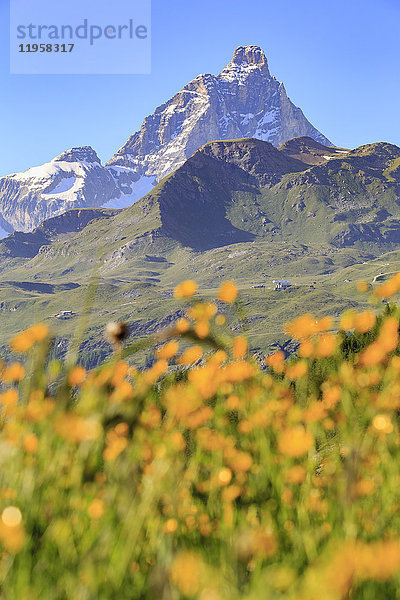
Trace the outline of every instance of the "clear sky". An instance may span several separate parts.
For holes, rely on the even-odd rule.
[[[0,152],[0,175],[20,171],[47,161],[70,147],[91,144],[104,162],[139,128],[143,118],[201,72],[218,73],[230,59],[237,45],[259,44],[267,54],[271,73],[284,82],[289,96],[313,124],[337,145],[352,147],[375,141],[388,141],[400,146],[400,44],[399,40],[400,0],[280,0],[153,0],[152,16],[152,75],[30,76],[9,74],[9,53],[8,0],[0,0],[0,121],[2,141]]]

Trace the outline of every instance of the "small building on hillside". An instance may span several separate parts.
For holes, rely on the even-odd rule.
[[[75,315],[76,314],[72,312],[74,311],[68,310],[62,310],[64,311],[60,311],[58,314],[54,315],[56,319],[57,318],[63,320],[69,319],[74,317]]]
[[[290,287],[291,287],[291,283],[289,281],[285,280],[273,280],[273,282],[275,285],[275,291],[279,291],[284,290]]]

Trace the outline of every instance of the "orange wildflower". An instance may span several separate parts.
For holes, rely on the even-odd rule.
[[[304,412],[304,420],[310,423],[317,422],[321,420],[327,416],[326,409],[323,402],[316,401],[309,406]]]
[[[179,345],[177,341],[173,340],[171,340],[156,350],[156,357],[159,359],[169,360],[175,356],[179,348]]]
[[[6,550],[12,554],[18,553],[24,546],[26,535],[22,523],[22,515],[20,510],[14,506],[8,506],[2,511],[0,522],[0,540]]]
[[[314,442],[314,439],[311,433],[302,426],[299,425],[294,427],[288,428],[281,433],[278,440],[278,448],[281,454],[294,458],[302,456],[308,453]]]
[[[312,341],[308,339],[306,339],[301,343],[299,348],[298,353],[301,358],[309,358],[313,355],[314,351],[314,345]]]
[[[237,298],[238,290],[235,284],[231,281],[226,281],[220,286],[218,294],[218,299],[225,303],[234,303]]]
[[[175,325],[176,332],[180,334],[183,334],[187,332],[190,328],[190,323],[187,319],[182,317],[183,318],[178,319]]]
[[[335,351],[336,345],[336,340],[335,336],[329,333],[325,333],[319,337],[316,347],[315,352],[315,358],[326,358],[333,355]]]
[[[289,379],[294,380],[296,380],[302,377],[307,373],[308,367],[306,362],[304,361],[298,361],[292,365],[288,365],[286,369],[286,375]]]
[[[339,326],[342,331],[349,331],[355,328],[355,326],[356,314],[352,311],[345,311],[341,317]]]
[[[196,322],[194,326],[194,330],[198,338],[202,339],[206,338],[209,334],[210,330],[210,326],[208,321],[206,320],[203,320]]]
[[[75,366],[70,372],[68,376],[68,382],[71,387],[79,386],[82,384],[86,377],[86,370],[84,367],[80,366]]]
[[[198,288],[198,286],[193,280],[187,280],[177,285],[174,291],[175,298],[179,299],[188,298],[194,295]]]
[[[16,352],[20,353],[24,353],[28,351],[35,343],[42,341],[48,336],[49,332],[48,327],[44,324],[40,323],[18,334],[10,341],[10,345],[12,349]]]
[[[307,313],[291,321],[285,325],[285,332],[292,337],[297,339],[301,339],[309,337],[313,335],[318,332],[318,322],[313,314]]]
[[[191,365],[197,362],[201,359],[203,352],[202,348],[198,345],[194,345],[184,351],[180,357],[177,360],[178,363],[184,365]]]
[[[19,363],[13,363],[5,369],[2,375],[3,381],[11,383],[13,382],[17,382],[23,379],[26,373],[25,368]]]
[[[300,465],[295,465],[289,469],[285,474],[284,477],[286,482],[292,484],[300,484],[305,480],[306,476],[306,471],[304,467]]]
[[[38,450],[39,442],[37,436],[33,434],[29,434],[24,437],[23,443],[23,447],[26,453],[34,453]]]
[[[175,532],[177,530],[178,526],[178,521],[174,518],[169,518],[164,525],[163,530],[166,533],[171,534]]]
[[[282,351],[278,351],[265,357],[265,363],[275,371],[278,373],[282,373],[283,371],[284,366],[283,365],[285,357],[284,353]]]
[[[217,316],[216,314],[215,321],[216,325],[221,326],[225,325],[226,321],[226,317],[222,314],[218,314]]]
[[[365,311],[355,315],[355,330],[362,334],[367,332],[371,330],[374,325],[375,325],[376,319],[375,313],[371,311]]]
[[[18,391],[15,389],[10,389],[0,394],[0,404],[5,405],[3,406],[9,407],[16,406],[18,402]]]
[[[58,417],[54,422],[54,431],[60,436],[69,441],[78,443],[86,441],[93,441],[99,438],[102,432],[102,428],[99,422],[93,418],[85,419],[72,413],[65,413]]]
[[[248,348],[247,340],[243,336],[239,336],[234,338],[233,343],[233,355],[234,359],[238,360],[242,360],[245,356],[247,352]]]
[[[218,481],[221,485],[225,486],[229,484],[232,478],[232,471],[228,468],[224,468],[219,471],[218,476]]]
[[[112,386],[117,387],[123,383],[126,378],[128,374],[130,369],[129,365],[126,361],[120,360],[114,366],[113,374],[110,382]]]

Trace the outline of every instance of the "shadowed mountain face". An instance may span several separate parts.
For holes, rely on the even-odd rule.
[[[268,143],[252,139],[234,141],[208,143],[201,148],[179,169],[159,186],[157,197],[161,220],[160,233],[176,240],[181,244],[200,250],[253,240],[256,233],[248,231],[238,223],[233,224],[229,217],[234,201],[234,195],[241,194],[259,195],[259,188],[270,187],[281,180],[285,174],[306,169],[304,164],[285,156]]]
[[[184,245],[200,250],[258,238],[273,242],[314,243],[328,243],[338,246],[363,245],[390,248],[400,239],[400,149],[394,145],[383,143],[367,145],[353,151],[317,146],[308,138],[300,138],[278,149],[266,142],[252,139],[209,143],[202,147],[176,172],[162,181],[154,190],[135,206],[127,210],[126,214],[138,214],[142,205],[153,206],[158,216],[157,235],[169,237]],[[317,164],[312,166],[294,157],[293,146],[300,148],[300,154],[295,148],[295,155],[304,157],[306,161],[315,160]]]
[[[26,233],[17,231],[0,241],[0,254],[5,257],[6,256],[13,258],[32,258],[37,254],[42,246],[51,244],[53,241],[62,239],[63,237],[67,240],[69,236],[77,233],[83,229],[92,221],[102,218],[109,218],[117,214],[119,210],[101,209],[72,209],[59,216],[51,218],[44,222],[32,232]]]
[[[200,251],[259,239],[272,242],[309,243],[329,243],[336,247],[364,245],[390,249],[400,241],[400,149],[394,145],[382,143],[368,145],[351,151],[323,146],[309,137],[293,139],[276,150],[272,144],[255,139],[211,142],[200,148],[183,166],[160,182],[156,188],[133,206],[114,215],[113,211],[93,211],[98,216],[107,217],[106,234],[104,228],[104,218],[100,219],[98,233],[95,219],[87,228],[83,225],[76,228],[77,233],[68,237],[68,245],[78,254],[86,252],[91,255],[101,246],[104,257],[123,238],[123,260],[132,255],[132,249],[162,239]],[[33,245],[18,243],[22,234],[15,234],[2,243],[3,256],[13,254],[31,256]],[[42,229],[47,231],[53,221],[56,232],[49,242],[61,236],[62,216],[45,223],[32,234],[36,247],[41,243]],[[85,211],[73,212],[77,215],[90,215]]]

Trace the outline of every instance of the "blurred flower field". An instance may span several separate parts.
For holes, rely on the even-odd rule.
[[[1,365],[0,498],[0,597],[9,600],[174,600],[185,599],[212,600],[382,600],[400,598],[400,382],[399,309],[394,302],[377,311],[378,301],[394,298],[400,290],[399,275],[379,286],[359,285],[360,293],[371,294],[371,311],[343,314],[340,320],[304,315],[286,325],[286,333],[299,342],[297,356],[286,359],[282,352],[269,355],[262,364],[249,354],[245,336],[233,336],[220,307],[235,310],[238,289],[229,281],[220,287],[218,303],[202,301],[195,283],[187,280],[174,289],[177,301],[187,305],[185,317],[145,343],[154,344],[154,363],[144,371],[134,367],[134,352],[140,344],[123,347],[123,326],[108,328],[115,349],[112,359],[90,373],[73,362],[48,359],[51,337],[46,326],[38,323],[9,342],[19,361]]]

